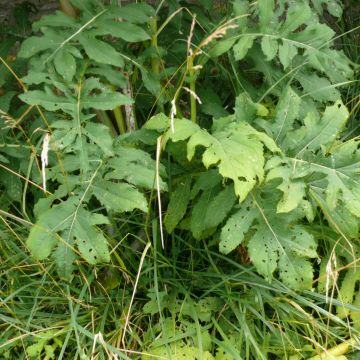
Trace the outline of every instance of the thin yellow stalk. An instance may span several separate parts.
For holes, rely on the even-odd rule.
[[[152,35],[151,38],[151,44],[154,49],[157,50],[158,46],[157,35],[157,20],[156,16],[153,16],[150,21],[150,26]],[[160,64],[159,60],[157,56],[152,56],[151,61],[152,68],[152,72],[157,75],[159,75],[160,69],[159,70]]]
[[[196,97],[192,96],[192,94],[196,94],[196,83],[194,65],[194,59],[195,55],[192,50],[191,47],[191,43],[193,35],[196,22],[196,17],[194,14],[191,26],[187,44],[187,50],[188,54],[187,63],[187,70],[189,74],[190,78],[190,95],[191,119],[195,124],[197,120],[197,118]]]
[[[131,299],[125,321],[122,338],[122,343],[125,348],[125,341],[126,331],[129,323],[130,313],[131,315],[132,306],[135,296],[137,289],[138,283],[145,258],[146,255],[148,251],[151,246],[151,242],[148,242],[144,249],[141,257],[138,271]]]
[[[196,97],[191,94],[196,94],[196,89],[195,72],[193,68],[193,60],[195,59],[191,55],[188,59],[188,70],[190,78],[190,95],[189,93],[190,99],[190,103],[191,119],[195,124],[197,120],[197,110]]]
[[[121,107],[116,107],[113,111],[115,118],[119,131],[120,134],[124,134],[127,132],[125,120],[122,112]]]
[[[322,360],[329,359],[331,356],[336,357],[344,355],[354,348],[355,347],[359,346],[359,342],[354,339],[350,339],[328,350],[324,351],[324,352],[309,359],[310,360]]]
[[[152,71],[156,78],[159,78],[160,70],[160,65],[161,65],[158,54],[158,27],[157,20],[156,16],[153,16],[150,21],[150,26],[152,35],[151,38],[151,44],[152,48],[156,51],[156,56],[155,54],[151,57],[151,61]],[[161,112],[164,112],[164,108],[162,104],[157,103],[158,110]]]

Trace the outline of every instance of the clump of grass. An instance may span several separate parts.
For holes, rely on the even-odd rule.
[[[170,353],[180,337],[189,345],[196,345],[196,333],[184,331],[185,327],[189,329],[198,327],[200,332],[207,332],[211,341],[211,346],[205,347],[215,354],[223,351],[236,354],[246,359],[268,359],[306,353],[310,355],[348,340],[349,334],[358,335],[357,331],[328,311],[325,296],[314,292],[296,293],[277,281],[270,285],[255,273],[251,266],[241,264],[238,258],[231,258],[220,255],[215,248],[204,243],[195,243],[185,234],[173,238],[171,253],[160,252],[160,239],[155,231],[154,236],[155,243],[149,250],[142,265],[136,293],[130,309],[130,302],[136,279],[136,271],[140,266],[141,252],[123,257],[127,271],[123,276],[120,268],[114,264],[92,269],[80,263],[71,283],[61,280],[55,272],[52,262],[38,263],[31,259],[22,240],[25,235],[23,229],[15,224],[10,224],[15,232],[4,231],[1,239],[0,296],[1,339],[0,354],[6,358],[25,358],[38,348],[40,358],[52,349],[59,359],[101,358],[105,359],[118,358],[128,359],[157,358],[156,348],[160,342]],[[214,298],[218,306],[215,310],[203,309],[204,315],[200,311],[196,322],[189,313],[188,307]],[[173,336],[161,330],[170,320],[173,324]],[[150,294],[155,296],[153,304],[156,308],[148,312]],[[124,244],[120,246],[121,252],[130,254],[130,249]],[[201,317],[209,312],[211,318]],[[115,276],[112,282],[108,279]]]

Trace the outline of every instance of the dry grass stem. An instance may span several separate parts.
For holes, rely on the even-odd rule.
[[[44,137],[41,155],[41,159],[42,169],[41,168],[42,176],[43,186],[43,190],[46,194],[46,167],[48,164],[48,156],[49,148],[50,136],[47,132]]]
[[[226,33],[229,29],[233,29],[238,27],[238,25],[234,24],[227,24],[229,25],[225,25],[218,28],[200,43],[199,48],[205,47],[207,45],[214,40],[219,39],[220,39],[226,35]]]
[[[187,91],[192,97],[194,97],[199,104],[202,104],[201,100],[197,94],[193,91],[187,87],[183,87],[183,89]]]
[[[188,38],[187,44],[187,48],[188,56],[192,56],[194,54],[192,53],[191,44],[193,35],[196,22],[196,15],[197,14],[193,15],[191,26]]]
[[[171,102],[171,106],[170,119],[170,124],[172,132],[174,133],[174,117],[175,117],[177,112],[176,103],[176,98],[175,96]]]
[[[6,126],[2,127],[3,130],[10,128],[15,128],[16,126],[16,120],[8,114],[0,109],[0,118],[3,119]]]
[[[338,271],[336,270],[337,266],[336,255],[335,251],[332,251],[332,252],[326,266],[326,285],[325,290],[326,288],[326,295],[325,293],[326,299],[326,303],[330,302],[329,301],[329,295],[331,279],[335,284],[338,276]]]

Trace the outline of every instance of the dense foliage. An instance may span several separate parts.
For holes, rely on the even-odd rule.
[[[1,136],[0,158],[1,204],[1,259],[9,264],[16,248],[29,266],[38,266],[44,285],[47,277],[54,280],[66,302],[73,296],[102,313],[103,297],[124,303],[124,309],[113,306],[113,319],[91,327],[80,325],[78,305],[70,310],[68,324],[59,331],[44,323],[30,330],[46,329],[43,336],[24,346],[29,358],[87,358],[96,351],[102,359],[113,353],[120,357],[208,359],[279,358],[305,359],[354,335],[345,346],[356,345],[360,297],[356,264],[360,250],[358,239],[360,219],[360,150],[348,124],[359,103],[348,110],[341,88],[355,86],[357,65],[338,45],[339,37],[325,19],[341,20],[343,4],[337,0],[273,0],[218,2],[204,0],[182,7],[175,1],[161,2],[157,8],[141,2],[122,6],[94,0],[71,0],[73,12],[59,11],[35,21],[17,50],[18,35],[6,30],[2,36],[0,85],[4,94],[0,96]],[[8,326],[0,353],[7,358],[15,357],[18,333]],[[68,344],[74,330],[77,348],[73,354]],[[16,301],[8,306],[9,294],[3,305],[21,313]],[[95,347],[81,345],[80,337],[90,338]],[[8,56],[15,48],[17,56]],[[133,305],[141,315],[133,314]]]

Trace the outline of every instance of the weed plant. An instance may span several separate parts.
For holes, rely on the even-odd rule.
[[[357,358],[360,313],[358,228],[360,213],[358,128],[359,88],[359,20],[350,3],[336,0],[199,1],[195,2],[160,1],[152,7],[144,2],[123,6],[113,1],[60,1],[61,10],[31,23],[27,21],[28,3],[15,8],[16,27],[2,26],[0,34],[0,142],[0,359],[353,359]]]

